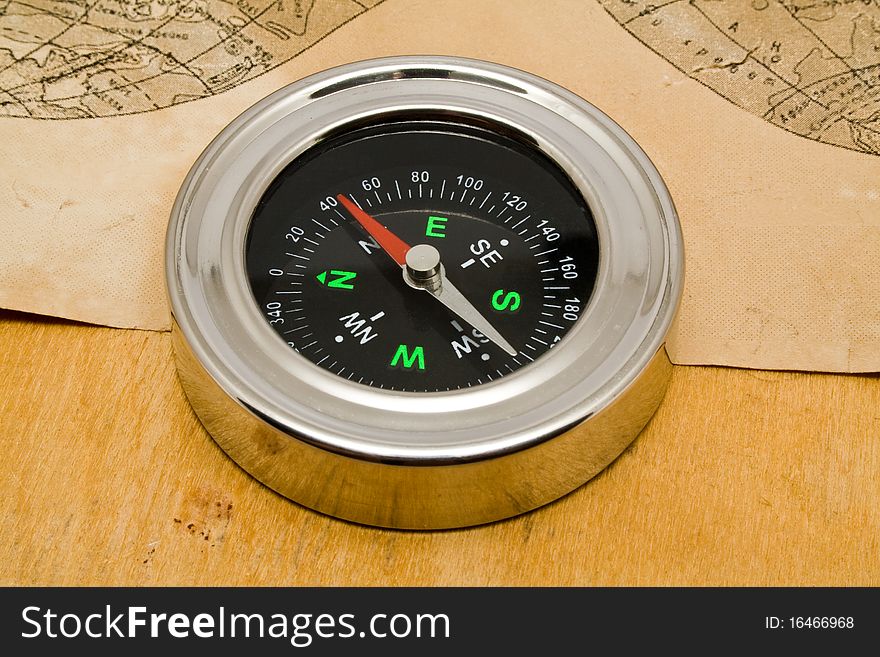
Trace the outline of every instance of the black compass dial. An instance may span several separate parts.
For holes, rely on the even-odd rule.
[[[453,390],[491,382],[535,361],[560,341],[584,313],[596,280],[598,256],[596,229],[586,202],[563,172],[542,154],[512,138],[484,128],[434,121],[405,121],[366,127],[322,143],[291,163],[270,185],[253,215],[246,246],[246,267],[254,298],[267,322],[290,347],[307,359],[341,377],[376,388],[421,392]]]

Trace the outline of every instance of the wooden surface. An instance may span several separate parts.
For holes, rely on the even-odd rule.
[[[0,584],[117,585],[221,585],[880,585],[880,378],[677,367],[667,398],[645,432],[609,469],[564,499],[523,517],[469,530],[426,533],[378,530],[341,522],[298,507],[251,479],[216,447],[190,410],[175,375],[168,334],[99,328],[0,312],[0,483],[0,509],[4,523],[0,545]]]

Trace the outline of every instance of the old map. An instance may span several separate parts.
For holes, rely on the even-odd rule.
[[[0,116],[64,119],[112,116],[149,111],[224,92],[285,62],[382,0],[0,0]]]
[[[880,154],[880,0],[679,0],[647,2],[640,0],[598,0],[622,27],[688,76],[717,92],[733,103],[790,132],[818,141],[872,154]]]

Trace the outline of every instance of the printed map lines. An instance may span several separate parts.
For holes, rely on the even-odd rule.
[[[76,3],[77,16],[53,5],[45,9],[28,1],[0,0],[0,59],[8,52],[12,60],[0,66],[0,76],[9,70],[5,80],[0,81],[0,115],[23,118],[30,116],[45,120],[64,120],[150,111],[220,93],[260,75],[302,53],[381,2],[364,3],[353,0],[291,0],[282,4],[281,0],[182,0],[151,7],[156,15],[134,16],[141,6],[132,0],[98,0],[87,5]],[[32,33],[21,32],[27,39],[9,37],[10,30],[17,25],[27,25],[31,14],[34,18]],[[317,5],[321,7],[321,29],[310,29],[310,16]],[[21,7],[9,21],[3,21],[6,7]],[[16,54],[19,46],[36,39],[37,46]],[[71,38],[62,38],[78,25],[86,30]],[[166,76],[177,76],[167,84],[155,81]],[[114,11],[101,10],[101,19],[94,13],[104,6]],[[151,27],[135,30],[148,20]],[[150,95],[160,90],[158,101]],[[82,44],[70,45],[82,36]],[[55,20],[65,24],[60,30]],[[53,19],[40,21],[40,16]]]
[[[731,0],[722,4],[705,0],[673,0],[656,6],[642,0],[599,0],[605,11],[636,39],[689,77],[739,107],[793,134],[825,144],[880,156],[880,3],[828,2],[808,6],[774,0]]]
[[[754,56],[754,52],[757,48],[749,49],[730,35],[699,7],[691,0],[689,0],[689,4],[706,19],[706,20],[718,33],[741,49],[747,52],[747,58],[754,62],[769,74],[783,83],[792,94],[800,95],[806,100],[819,106],[828,111],[829,107],[812,98],[798,87],[796,83],[789,80],[773,69],[760,59]]]
[[[41,49],[48,43],[55,45],[54,40],[68,32],[69,30],[83,22],[88,14],[101,0],[96,0],[91,5],[87,5],[86,9],[79,18],[76,19],[69,25],[46,42],[41,43],[36,47],[23,55],[13,59],[13,62],[4,67],[0,68],[0,75],[8,70],[18,62],[29,58]],[[3,10],[8,10],[9,5],[14,4],[10,1]],[[31,8],[35,8],[31,5],[26,5]],[[66,18],[59,18],[63,21]],[[38,11],[43,11],[41,7]]]
[[[145,48],[164,58],[171,60],[179,67],[184,69],[190,73],[194,79],[202,83],[207,93],[213,96],[214,92],[210,86],[206,83],[192,70],[188,66],[188,62],[183,62],[177,59],[172,53],[163,51],[154,46],[148,44],[143,41],[151,37],[149,32],[138,41],[133,41],[129,40],[119,48],[116,52],[111,54],[108,60],[100,60],[93,63],[92,66],[98,66],[110,60],[114,54],[118,54],[132,45],[137,45]],[[81,24],[100,30],[103,32],[125,39],[130,39],[124,33],[117,31],[105,26],[86,21]],[[34,82],[29,83],[15,87],[4,89],[2,90],[13,95],[11,92],[31,85]],[[139,80],[137,81],[129,81],[129,84],[114,88],[119,89],[131,86],[138,88],[138,84],[145,80]],[[36,10],[42,9],[21,0],[14,0],[17,4],[29,7]],[[49,43],[62,50],[70,50],[52,42],[57,36]],[[65,17],[55,13],[46,11],[46,12],[63,20]],[[159,26],[152,31],[153,35],[164,26]],[[121,77],[126,78],[120,71],[116,70],[115,73]],[[66,100],[77,96],[61,98],[57,100]],[[67,73],[57,77],[64,77],[71,73]],[[82,69],[73,69],[72,72],[77,72]],[[164,25],[168,24],[173,18],[168,20]],[[166,72],[173,73],[174,68]],[[93,7],[97,5],[100,0],[97,1]],[[161,108],[156,104],[156,109]],[[90,67],[85,64],[84,68]],[[48,79],[41,82],[48,82]],[[146,91],[142,91],[145,95]]]
[[[152,37],[177,18],[177,13],[172,13],[169,18],[139,38],[131,39],[108,51],[107,56],[102,59],[84,64],[80,67],[76,67],[70,70],[48,78],[38,81],[44,84],[48,82],[55,81],[75,74],[91,68],[95,68],[111,62],[117,56],[127,49],[133,46],[141,46],[151,49],[148,44],[143,43],[144,40]],[[180,64],[185,67],[193,61],[211,50],[218,45],[223,43],[224,39],[199,53],[185,63]],[[32,85],[33,81],[10,88],[0,90],[9,93]],[[265,10],[238,30],[229,35],[228,39],[247,25],[270,9],[272,5],[269,5]],[[61,48],[55,41],[62,33],[60,33],[48,41],[46,45],[52,45]],[[81,97],[78,95],[56,98],[56,102]],[[162,74],[159,74],[138,80],[139,84],[158,77]],[[93,23],[85,22],[91,28],[103,29],[102,27]],[[186,0],[183,6],[188,7],[195,1],[193,0]],[[102,0],[99,0],[90,6],[88,11],[90,11]],[[154,48],[152,49],[164,56],[167,54]],[[123,89],[130,85],[122,85],[114,89]],[[198,80],[204,84],[204,82],[197,76],[193,76]],[[7,69],[2,69],[1,73]],[[87,11],[84,16],[88,14]]]

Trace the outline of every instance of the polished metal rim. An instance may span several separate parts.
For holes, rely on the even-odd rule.
[[[190,171],[174,204],[167,240],[166,274],[173,319],[184,344],[218,388],[242,410],[283,434],[326,452],[366,461],[418,466],[484,461],[531,448],[599,414],[633,384],[661,349],[681,295],[683,272],[682,240],[673,202],[660,176],[643,151],[618,125],[583,99],[543,79],[505,66],[452,57],[395,57],[355,63],[314,75],[274,93],[237,118],[212,142]],[[346,129],[399,116],[429,115],[493,126],[532,144],[564,170],[591,206],[599,235],[600,261],[595,291],[583,316],[555,349],[515,373],[476,388],[440,393],[406,393],[372,389],[332,375],[291,350],[266,324],[249,290],[244,263],[244,242],[254,208],[273,178],[299,154]]]

